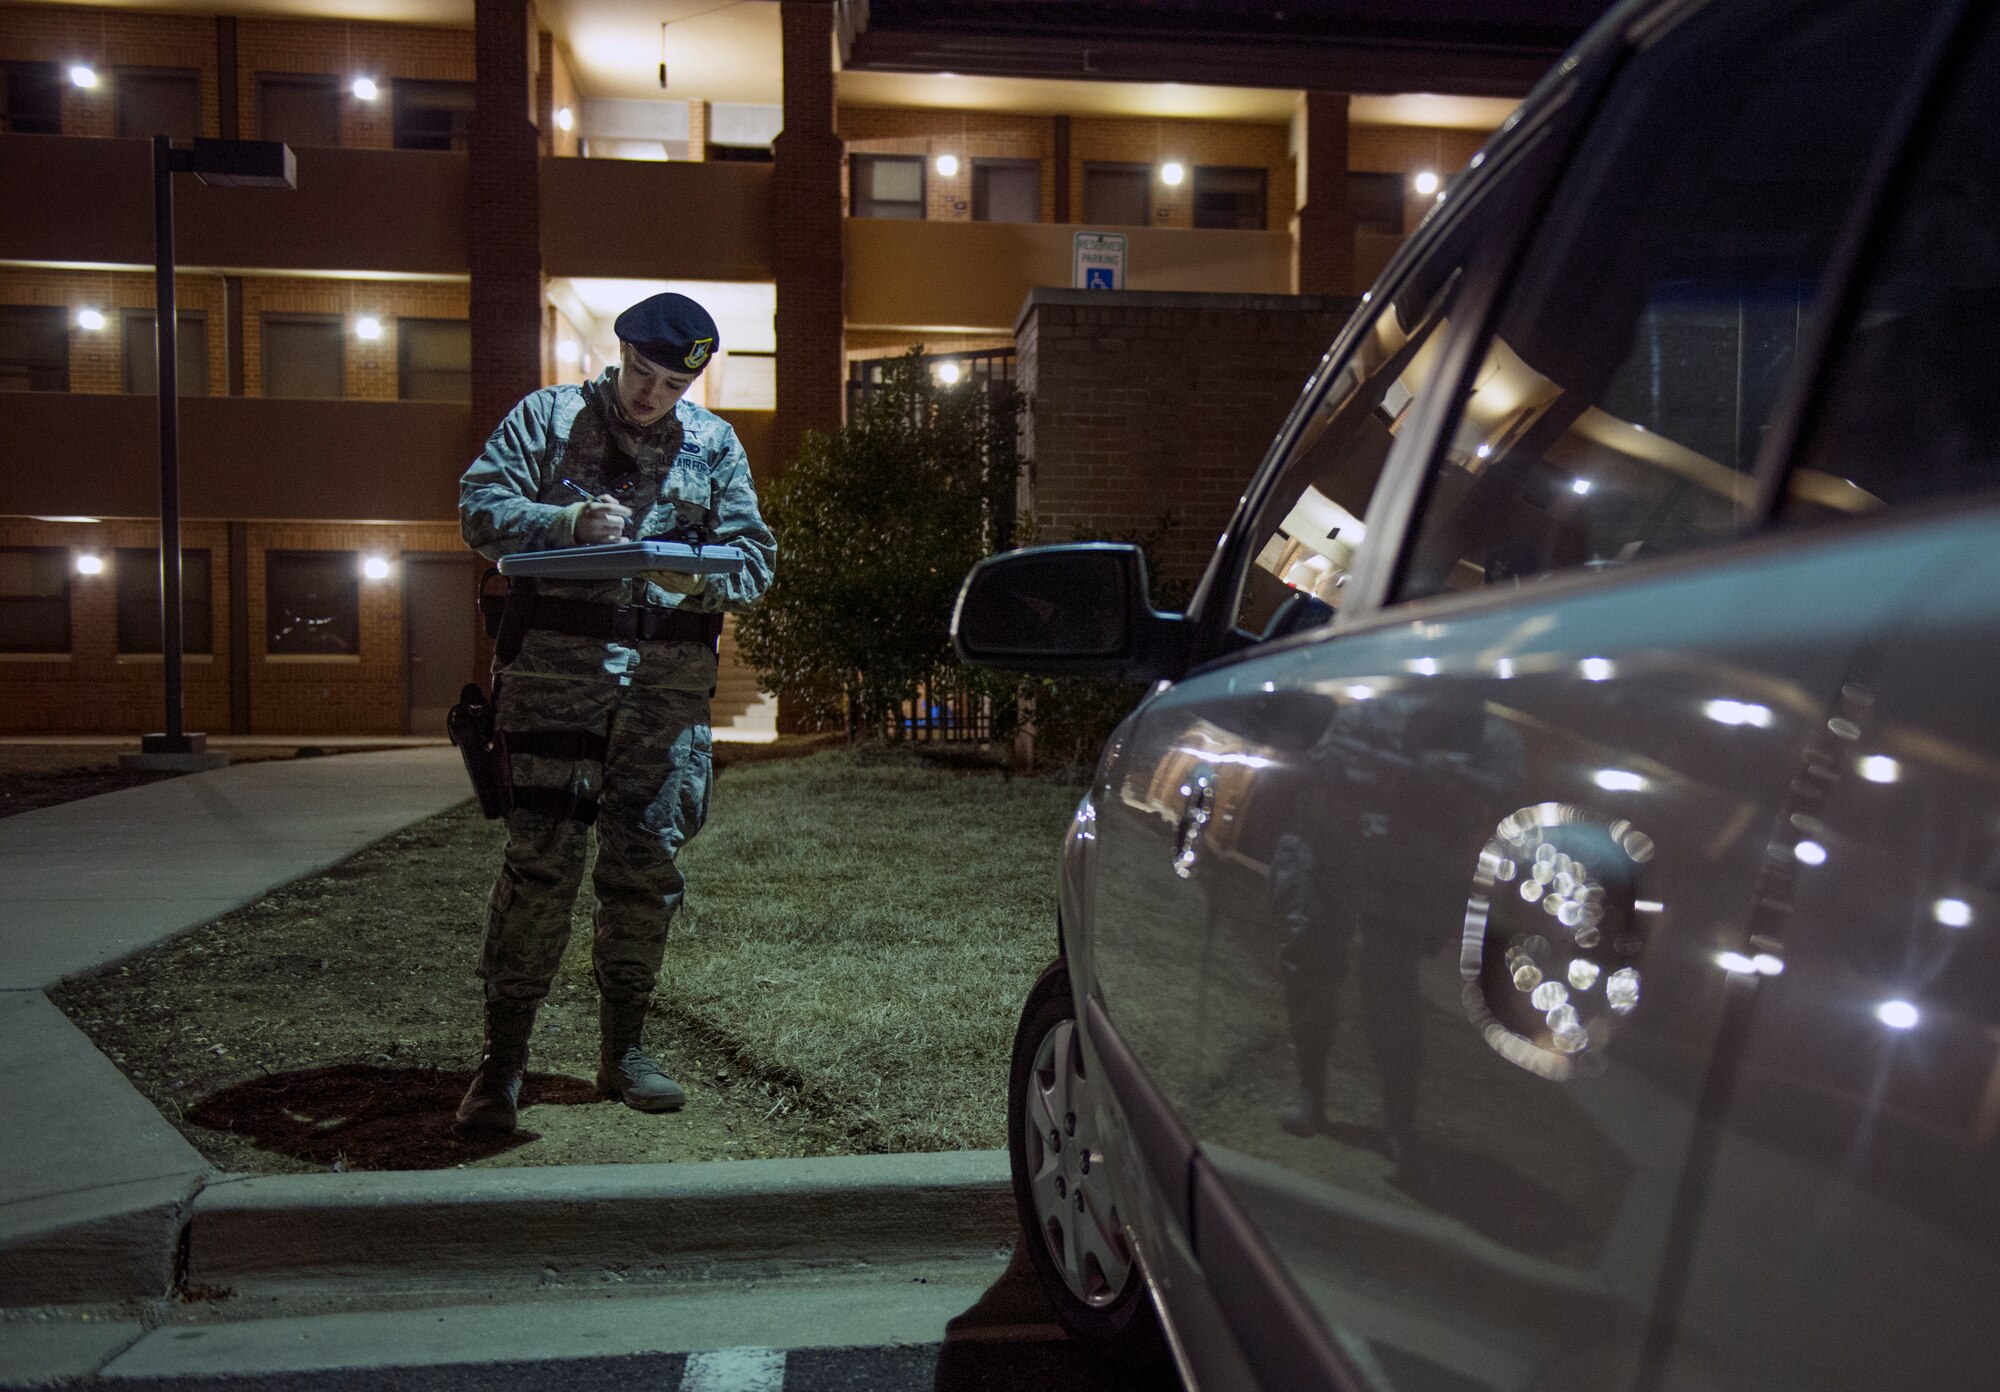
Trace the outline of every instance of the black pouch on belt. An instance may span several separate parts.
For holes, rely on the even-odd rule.
[[[497,729],[497,712],[481,687],[468,682],[461,691],[459,702],[450,709],[447,718],[447,734],[460,752],[482,812],[487,819],[503,818],[511,808],[511,774],[504,734]]]

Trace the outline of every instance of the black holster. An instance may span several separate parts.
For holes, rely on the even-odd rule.
[[[530,578],[505,579],[496,568],[490,568],[481,579],[479,605],[483,628],[487,636],[495,641],[495,659],[502,667],[512,662],[519,654],[531,621],[535,591],[534,581]],[[499,578],[506,587],[502,593],[492,593],[491,582]]]
[[[497,727],[497,711],[480,686],[469,682],[462,690],[459,701],[447,715],[447,731],[452,743],[459,749],[482,812],[487,819],[503,818],[512,806],[511,772],[504,734]]]

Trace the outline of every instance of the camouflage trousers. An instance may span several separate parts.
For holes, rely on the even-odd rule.
[[[708,694],[636,683],[620,686],[616,677],[509,674],[499,684],[497,723],[506,732],[597,734],[604,744],[571,751],[513,753],[511,761],[517,804],[507,817],[508,837],[502,867],[491,895],[480,969],[488,1000],[539,1001],[547,994],[570,936],[572,911],[585,869],[593,806],[598,852],[592,880],[595,901],[593,967],[601,998],[614,1003],[644,1003],[652,994],[672,920],[686,888],[675,856],[705,821],[713,773]]]

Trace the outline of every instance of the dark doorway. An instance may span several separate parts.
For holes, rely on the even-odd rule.
[[[446,715],[463,685],[476,676],[474,620],[477,571],[472,557],[448,553],[404,553],[403,560],[404,625],[406,654],[407,732],[414,735],[443,735]]]

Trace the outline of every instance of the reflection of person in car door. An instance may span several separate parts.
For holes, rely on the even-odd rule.
[[[1298,1097],[1280,1111],[1280,1125],[1297,1136],[1326,1130],[1326,1086],[1342,991],[1358,939],[1360,1012],[1371,1063],[1379,1079],[1388,1152],[1403,1182],[1415,1180],[1423,1170],[1416,1119],[1423,1050],[1419,960],[1449,938],[1462,919],[1463,875],[1451,874],[1462,842],[1475,858],[1484,802],[1520,779],[1520,738],[1509,726],[1472,705],[1466,718],[1416,695],[1390,695],[1342,708],[1318,754],[1314,783],[1299,795],[1272,856],[1269,885],[1279,932],[1278,969],[1299,1077]],[[1393,871],[1418,865],[1437,872],[1411,876]]]

